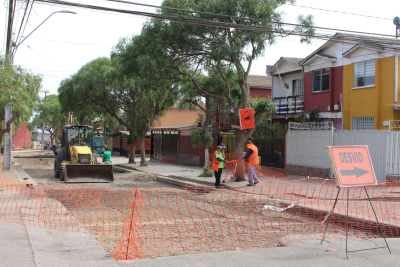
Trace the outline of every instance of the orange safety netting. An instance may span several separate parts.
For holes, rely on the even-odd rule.
[[[190,253],[283,246],[286,242],[309,240],[320,240],[329,216],[330,222],[327,233],[327,239],[341,237],[348,231],[350,236],[362,238],[400,237],[400,216],[399,198],[400,188],[398,182],[366,188],[378,217],[380,226],[376,221],[367,197],[364,188],[350,188],[349,215],[346,223],[347,190],[341,190],[335,210],[332,209],[338,190],[333,183],[324,179],[316,180],[317,184],[311,185],[300,184],[278,184],[249,187],[225,187],[221,188],[207,187],[183,190],[177,189],[146,189],[118,190],[77,188],[61,184],[57,186],[35,185],[27,187],[26,183],[0,179],[0,219],[15,223],[58,230],[78,232],[88,232],[95,236],[100,244],[117,260],[136,259]],[[381,224],[384,232],[379,231]]]

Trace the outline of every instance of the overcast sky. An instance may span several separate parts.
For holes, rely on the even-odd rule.
[[[148,19],[140,16],[124,15],[106,12],[44,4],[35,2],[34,6],[24,33],[27,35],[54,11],[65,10],[73,11],[78,14],[55,14],[22,43],[18,50],[14,59],[14,63],[35,73],[43,75],[43,91],[46,90],[55,95],[59,85],[62,80],[77,72],[83,65],[99,57],[109,57],[112,47],[123,37],[140,34],[142,24]],[[393,18],[400,15],[400,0],[392,0],[369,1],[363,0],[337,0],[333,1],[321,0],[298,0],[295,5],[285,5],[277,9],[285,12],[284,22],[296,23],[296,19],[299,14],[314,15],[315,26],[356,31],[395,35],[395,28]],[[306,57],[326,41],[314,40],[311,45],[299,43],[299,37],[279,37],[276,44],[266,49],[264,57],[259,58],[253,65],[250,74],[259,75],[265,75],[266,65],[272,65],[281,57]],[[87,0],[83,1],[75,0],[67,0],[82,3],[139,11],[154,12],[154,9],[131,5],[125,5],[107,2],[100,0]],[[0,10],[0,21],[4,21],[4,26],[0,30],[1,54],[5,55],[6,20],[8,0],[4,0]],[[134,2],[160,6],[163,0],[130,0]],[[16,19],[21,19],[24,11],[22,3],[16,14]],[[346,14],[339,12],[354,13]],[[325,11],[319,9],[332,10]],[[18,32],[18,28],[13,31]],[[363,16],[353,15],[358,14]]]

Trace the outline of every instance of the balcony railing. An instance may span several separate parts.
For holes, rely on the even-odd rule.
[[[298,95],[296,96],[290,96],[286,97],[276,98],[273,99],[276,106],[276,110],[275,115],[281,116],[285,116],[301,114],[303,112],[304,106],[304,96],[300,96]]]

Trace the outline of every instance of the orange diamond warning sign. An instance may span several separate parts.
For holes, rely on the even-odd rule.
[[[240,109],[240,125],[242,130],[247,129],[255,128],[254,119],[254,112],[252,108],[248,108],[250,109]]]
[[[344,187],[366,186],[373,185],[377,185],[377,182],[372,163],[368,149],[368,146],[328,146],[327,149],[337,186],[341,188]]]

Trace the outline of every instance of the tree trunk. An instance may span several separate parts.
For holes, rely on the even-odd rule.
[[[235,156],[235,158],[238,159],[242,158],[244,150],[244,146],[246,139],[243,130],[238,129],[238,130],[235,131],[236,133]],[[236,180],[234,180],[238,182],[242,181],[245,181],[245,174],[244,161],[241,161],[237,163],[236,174],[235,172]]]
[[[205,157],[204,170],[207,171],[209,167],[209,149],[207,148],[205,148],[204,153],[205,153]]]
[[[135,141],[137,140],[133,140],[136,138],[130,134],[128,138],[129,138],[130,142],[130,147],[129,160],[129,164],[135,164]]]
[[[145,132],[140,138],[140,147],[141,157],[141,161],[140,166],[148,166],[147,162],[146,161],[145,143],[145,134],[146,136]]]

